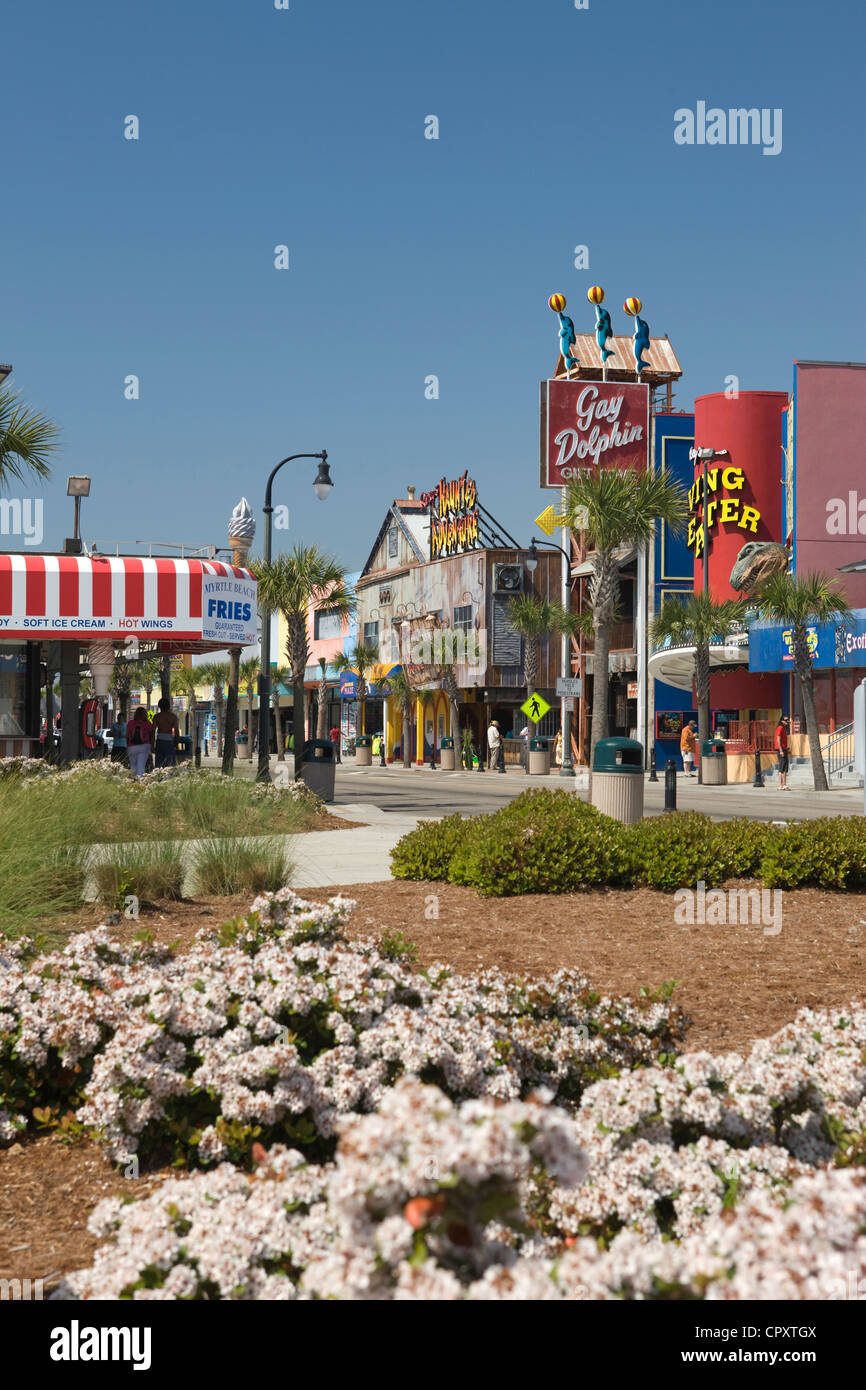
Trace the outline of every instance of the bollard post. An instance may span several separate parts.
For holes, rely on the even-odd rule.
[[[380,744],[380,766],[383,768],[387,767],[385,744],[385,735],[383,734]]]
[[[436,770],[435,750],[435,737],[431,742],[430,765],[430,770]]]
[[[653,746],[650,751],[650,771],[648,779],[649,782],[658,782],[655,747]]]
[[[197,744],[195,749],[194,760],[194,764],[197,770],[201,768],[202,752],[200,744]]]
[[[763,774],[761,768],[760,751],[756,747],[755,752],[755,771],[753,783],[753,787],[760,788],[764,788]]]
[[[675,812],[677,808],[677,769],[675,760],[671,758],[667,760],[665,771],[665,795],[664,812]]]

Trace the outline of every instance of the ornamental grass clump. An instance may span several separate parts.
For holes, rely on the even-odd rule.
[[[93,852],[90,857],[89,868],[100,899],[113,905],[121,903],[126,895],[132,894],[143,902],[182,898],[184,874],[180,842],[151,841],[132,845],[110,846]]]

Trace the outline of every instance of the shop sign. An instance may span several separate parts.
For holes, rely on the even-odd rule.
[[[204,575],[202,579],[202,640],[210,642],[220,642],[228,646],[247,646],[255,643],[257,634],[257,585],[255,580],[241,578]]]
[[[423,506],[431,508],[430,559],[435,560],[476,548],[478,544],[477,484],[469,477],[467,469],[459,479],[449,481],[443,478],[435,490],[421,494],[420,501]]]
[[[809,650],[814,667],[818,669],[866,667],[866,609],[854,609],[847,621],[821,623],[810,625],[807,630]],[[793,670],[793,629],[781,624],[757,622],[749,630],[749,670],[754,671],[781,672]]]
[[[732,525],[755,534],[762,515],[755,507],[743,504],[740,497],[712,497],[721,488],[728,493],[741,492],[745,479],[742,469],[733,467],[707,469],[707,526],[710,533],[718,525]],[[689,549],[693,549],[696,557],[703,553],[704,528],[701,514],[703,505],[703,473],[694,482],[688,493],[689,518],[686,542]]]
[[[656,739],[661,740],[679,740],[685,724],[693,720],[697,721],[697,711],[693,710],[661,711],[656,710]]]
[[[649,386],[644,383],[620,383],[557,379],[541,383],[541,487],[561,487],[586,472],[602,467],[621,469],[646,469],[648,465],[648,430]]]

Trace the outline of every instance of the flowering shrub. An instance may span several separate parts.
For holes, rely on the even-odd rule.
[[[312,905],[286,889],[256,899],[247,915],[202,933],[184,957],[149,943],[120,944],[103,928],[73,938],[62,952],[42,953],[29,941],[0,942],[0,1140],[10,1142],[32,1118],[92,1128],[115,1160],[135,1151],[214,1170],[173,1178],[138,1203],[102,1202],[90,1224],[103,1241],[91,1268],[71,1275],[59,1297],[383,1299],[833,1298],[866,1273],[866,1008],[803,1010],[794,1022],[740,1054],[676,1053],[683,1020],[668,1001],[600,998],[574,970],[529,983],[489,970],[460,978],[439,965],[414,974],[403,958],[342,936],[353,904],[340,897]]]
[[[542,1082],[570,1101],[599,1076],[612,1076],[673,1050],[683,1027],[679,1010],[667,1002],[617,1000],[598,996],[576,970],[528,983],[492,970],[461,978],[440,965],[418,974],[369,943],[344,941],[340,933],[353,904],[339,896],[316,906],[285,889],[256,899],[248,916],[217,930],[204,928],[192,950],[178,957],[155,946],[118,944],[104,927],[76,937],[60,952],[32,956],[20,948],[0,980],[0,1100],[7,1126],[19,1127],[39,1107],[76,1108],[78,1121],[96,1130],[109,1154],[118,1160],[137,1150],[196,1163],[248,1159],[250,1143],[288,1141],[316,1158],[332,1153],[339,1115],[372,1110],[403,1073],[436,1082],[454,1098],[484,1094],[515,1099]]]
[[[581,1193],[589,1160],[570,1115],[539,1094],[524,1102],[477,1099],[457,1106],[434,1087],[403,1080],[384,1097],[378,1114],[344,1117],[334,1164],[310,1165],[297,1150],[255,1148],[256,1169],[252,1176],[224,1163],[213,1174],[171,1179],[136,1204],[114,1197],[98,1205],[89,1225],[103,1241],[90,1268],[66,1277],[54,1298],[448,1300],[665,1298],[756,1299],[844,1297],[851,1281],[866,1273],[866,1174],[824,1169],[791,1177],[775,1159],[758,1159],[754,1169],[765,1176],[737,1193],[729,1181],[723,1201],[679,1240],[634,1225],[607,1242],[563,1235],[556,1210]],[[640,1193],[642,1173],[636,1163],[629,1178],[618,1174],[624,1192]],[[679,1178],[687,1185],[695,1163],[686,1154]],[[548,1211],[546,1193],[557,1194]]]
[[[27,778],[44,776],[50,772],[50,765],[40,758],[20,757],[0,758],[0,780],[7,778]]]

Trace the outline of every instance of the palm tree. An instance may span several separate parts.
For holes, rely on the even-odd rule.
[[[213,662],[196,668],[201,683],[211,685],[213,689],[213,700],[216,708],[217,728],[217,756],[223,756],[223,738],[225,699],[224,688],[230,679],[230,667],[228,662]]]
[[[283,732],[282,713],[280,706],[280,687],[289,684],[291,677],[291,672],[288,666],[279,666],[271,669],[271,700],[275,719],[277,754],[277,761],[285,761],[285,744]],[[261,725],[262,713],[260,709],[260,723]]]
[[[590,767],[597,742],[608,735],[609,663],[611,629],[615,619],[619,594],[618,550],[646,545],[653,535],[656,521],[662,521],[675,535],[683,529],[687,515],[686,491],[666,473],[634,470],[620,471],[603,468],[594,473],[588,472],[567,486],[563,509],[566,527],[583,533],[592,567],[588,582],[589,597],[594,635],[592,722],[590,746]]]
[[[188,733],[191,738],[193,755],[198,745],[197,715],[198,706],[196,686],[202,684],[201,667],[183,667],[172,671],[171,688],[173,694],[186,698],[188,702]]]
[[[0,488],[4,487],[12,478],[23,481],[26,477],[47,478],[51,471],[51,457],[60,443],[58,427],[45,417],[22,406],[16,393],[8,389],[0,389]]]
[[[684,601],[667,600],[653,621],[650,630],[651,639],[655,645],[660,645],[668,639],[673,646],[695,646],[694,675],[698,706],[698,734],[699,748],[709,737],[710,707],[710,648],[713,641],[723,640],[742,626],[748,605],[743,600],[726,600],[716,603],[708,591],[703,590],[696,594],[688,594]],[[698,758],[699,777],[702,781],[702,760]]]
[[[412,717],[412,706],[415,695],[415,691],[405,670],[390,674],[387,681],[391,694],[400,705],[402,720],[402,729],[401,744],[403,767],[407,768],[411,767],[412,751],[410,744],[410,737]]]
[[[146,693],[146,709],[150,712],[152,704],[152,693],[156,682],[160,680],[161,672],[161,662],[159,658],[153,657],[142,657],[131,664],[131,684],[144,688]]]
[[[346,658],[345,665],[357,672],[356,693],[359,714],[358,723],[358,734],[362,736],[365,732],[365,709],[368,687],[368,675],[372,667],[376,664],[379,653],[377,647],[369,643],[358,642]]]
[[[229,649],[229,672],[227,686],[227,694],[221,770],[224,775],[232,776],[237,744],[238,720],[238,705],[240,678],[240,656],[241,648],[233,647]]]
[[[309,656],[308,610],[313,601],[326,602],[329,609],[345,617],[355,610],[356,600],[346,587],[346,572],[339,560],[321,551],[314,545],[301,544],[266,565],[262,561],[253,562],[251,568],[258,582],[259,601],[263,609],[281,611],[288,628],[287,652],[292,670],[293,704],[293,731],[296,753],[300,751],[305,733],[305,704],[304,675]],[[295,777],[300,778],[300,758],[295,756]]]
[[[799,682],[809,746],[815,791],[829,790],[821,747],[814,693],[814,676],[808,640],[808,627],[829,622],[838,617],[847,619],[850,609],[837,582],[825,572],[812,572],[799,577],[789,573],[777,573],[766,580],[757,590],[755,600],[763,617],[783,624],[791,629],[794,670]]]
[[[127,717],[132,673],[134,669],[132,663],[121,658],[117,658],[112,672],[111,687],[116,698],[121,716],[125,721]]]
[[[251,761],[253,756],[253,711],[254,685],[260,674],[260,660],[256,657],[250,657],[241,662],[239,671],[240,679],[244,686],[247,699],[247,759]],[[260,709],[259,715],[260,733],[264,738],[269,722]]]
[[[344,668],[345,658],[340,653],[334,656],[317,658],[320,671],[317,704],[317,739],[324,740],[327,736],[327,717],[328,695],[330,686],[329,677],[337,674]]]
[[[448,697],[451,714],[451,735],[454,740],[454,746],[459,758],[462,745],[460,714],[460,691],[453,663],[444,663],[440,669],[440,681],[441,687]]]
[[[580,615],[565,609],[561,603],[549,601],[532,592],[514,596],[510,602],[510,616],[513,627],[524,639],[523,669],[528,701],[536,691],[539,665],[540,642],[554,632],[571,635],[581,627],[583,622]],[[537,721],[529,720],[532,730],[536,729]]]

